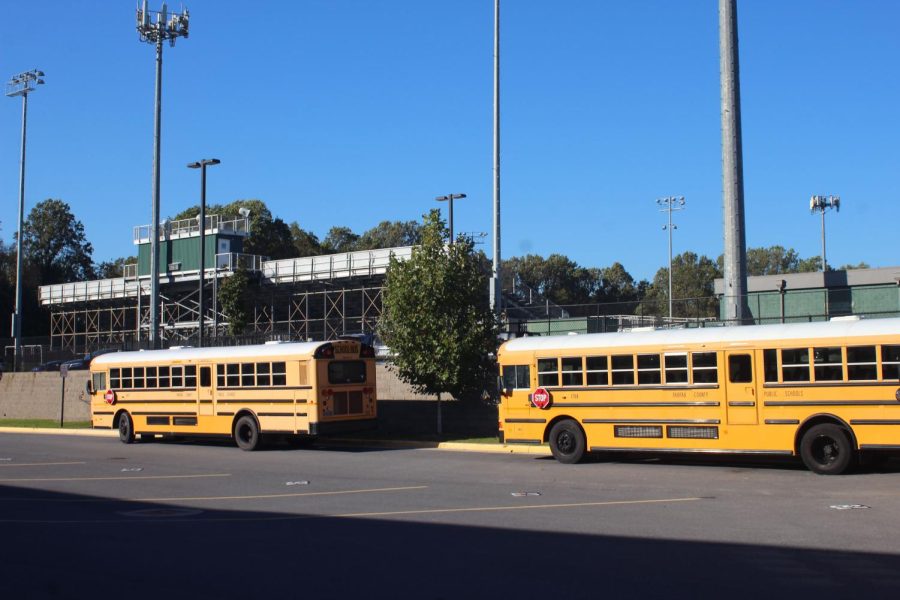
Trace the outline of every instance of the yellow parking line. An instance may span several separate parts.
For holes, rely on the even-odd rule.
[[[18,467],[39,466],[71,465],[78,465],[87,464],[82,461],[80,462],[59,462],[37,463],[8,463],[0,464],[0,468]]]
[[[414,515],[421,514],[458,513],[470,512],[527,510],[536,509],[567,508],[625,505],[681,502],[694,501],[704,499],[697,497],[688,498],[678,498],[647,500],[613,501],[601,502],[533,505],[521,506],[476,507],[468,508],[429,509],[419,510],[340,514],[331,516],[338,517],[368,517]]]
[[[142,480],[201,478],[228,477],[232,474],[201,474],[197,475],[171,475],[149,476],[133,476],[111,477],[92,477],[70,478],[36,478],[0,479],[0,482],[62,482],[85,481]]]
[[[184,501],[200,501],[233,500],[262,499],[314,496],[337,495],[369,493],[425,489],[429,486],[409,486],[407,487],[374,488],[364,489],[333,491],[256,495],[230,496],[194,497],[143,498],[137,498],[129,500],[136,502],[161,502]]]

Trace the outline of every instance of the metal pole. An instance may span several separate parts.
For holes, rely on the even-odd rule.
[[[498,318],[502,312],[501,280],[500,178],[500,88],[499,84],[500,72],[500,0],[495,0],[494,13],[495,24],[494,33],[493,129],[493,171],[494,179],[493,202],[493,252],[490,294],[491,309]]]
[[[16,289],[15,310],[13,319],[14,341],[13,372],[18,371],[22,346],[21,340],[22,332],[22,302],[23,288],[22,284],[23,270],[23,257],[22,253],[23,237],[24,208],[25,172],[26,146],[27,104],[28,93],[26,91],[23,95],[22,116],[22,125],[19,196],[18,215],[17,254],[16,263]]]
[[[453,214],[454,196],[452,193],[449,197],[449,243],[452,244],[454,243],[454,237],[453,233],[454,229],[453,220]]]
[[[204,326],[204,300],[205,256],[206,194],[206,162],[201,162],[201,197],[199,221],[200,229],[200,247],[199,286],[198,309],[198,347],[203,348]]]
[[[64,425],[64,411],[65,389],[65,384],[66,378],[64,374],[61,378],[62,383],[61,384],[61,398],[60,419],[60,423],[59,425],[62,429]]]
[[[672,262],[672,205],[670,200],[668,204],[668,285],[668,298],[669,318],[672,319],[673,315],[673,285]]]
[[[743,324],[747,314],[746,303],[747,280],[742,165],[742,149],[740,107],[739,68],[736,0],[719,0],[720,69],[722,140],[724,257],[724,285],[725,317],[728,324]]]
[[[150,313],[151,319],[149,336],[151,349],[159,348],[159,224],[160,202],[160,153],[161,131],[161,104],[163,39],[161,35],[156,43],[156,69],[154,141],[152,199],[152,211],[150,231],[151,237],[150,259],[151,283]]]
[[[826,256],[825,217],[825,208],[823,207],[821,211],[821,220],[822,242],[822,270],[824,273],[827,269]]]

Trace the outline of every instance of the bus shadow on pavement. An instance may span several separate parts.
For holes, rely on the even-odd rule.
[[[814,593],[837,597],[893,598],[900,589],[900,555],[839,550],[840,540],[823,549],[537,531],[354,516],[324,516],[241,510],[214,510],[3,486],[0,490],[4,544],[0,545],[0,570],[3,574],[5,598],[81,598],[119,594],[128,598],[260,598],[264,597],[345,598],[511,598],[807,597]]]

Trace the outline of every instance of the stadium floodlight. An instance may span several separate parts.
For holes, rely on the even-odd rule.
[[[156,75],[155,98],[154,142],[152,212],[150,230],[151,246],[150,253],[151,287],[150,310],[151,321],[150,328],[150,340],[152,348],[158,348],[159,324],[159,221],[160,139],[161,117],[162,59],[163,42],[167,40],[172,47],[178,37],[188,37],[189,29],[189,14],[186,9],[181,13],[168,13],[165,1],[159,11],[149,11],[147,5],[147,0],[143,1],[136,11],[136,26],[141,41],[154,44],[156,48]]]
[[[810,213],[821,212],[821,218],[822,271],[827,271],[825,232],[825,213],[829,208],[839,212],[840,206],[840,196],[831,196],[813,195],[810,199]]]
[[[6,97],[22,96],[22,119],[21,142],[20,177],[18,211],[18,226],[16,240],[16,275],[15,306],[13,316],[12,331],[14,339],[14,349],[13,368],[15,372],[20,366],[20,361],[22,334],[22,297],[23,259],[22,252],[24,212],[25,163],[26,151],[27,109],[28,95],[35,90],[37,85],[44,85],[44,72],[36,69],[13,76],[7,84],[6,91]]]
[[[668,298],[669,318],[673,318],[673,286],[672,263],[672,233],[677,227],[672,221],[672,211],[683,210],[685,203],[684,196],[680,197],[669,197],[657,199],[657,204],[663,207],[659,211],[668,213],[668,224],[663,226],[663,230],[668,230]]]

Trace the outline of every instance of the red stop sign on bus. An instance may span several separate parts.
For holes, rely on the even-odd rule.
[[[114,390],[108,389],[104,395],[104,399],[107,404],[114,405],[116,402],[116,395]]]
[[[539,387],[532,393],[532,404],[539,409],[545,409],[549,407],[551,400],[551,395],[545,388]]]

